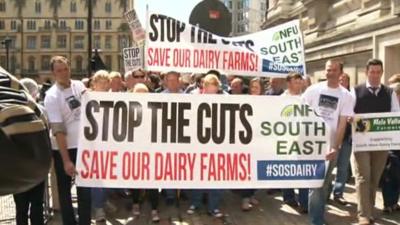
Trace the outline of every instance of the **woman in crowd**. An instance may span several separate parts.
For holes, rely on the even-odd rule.
[[[151,220],[154,222],[159,222],[160,218],[158,214],[158,203],[159,205],[158,190],[156,189],[149,189],[145,190],[148,195],[150,201],[151,207]],[[141,190],[139,189],[133,189],[132,191],[133,205],[132,212],[134,216],[139,216],[140,214],[140,196]],[[133,92],[136,93],[148,93],[149,91],[148,87],[145,84],[141,83],[137,83],[133,88]]]
[[[117,210],[115,206],[106,200],[107,192],[108,194],[108,189],[104,188],[92,188],[92,203],[94,210],[94,219],[98,222],[104,222],[106,218],[105,211],[105,207],[109,212],[113,212]],[[111,79],[110,74],[104,70],[100,70],[95,73],[91,79],[91,90],[98,92],[109,92],[111,85]]]
[[[201,204],[202,194],[207,192],[208,196],[208,210],[209,214],[217,218],[223,217],[223,213],[219,210],[220,202],[222,195],[222,189],[200,189],[198,190],[192,190],[191,203],[190,207],[187,211],[188,214],[194,214],[196,210],[198,210]],[[218,94],[220,91],[221,85],[220,81],[216,75],[212,74],[207,74],[204,79],[202,93],[205,94]]]
[[[239,190],[239,193],[242,199],[242,202],[241,207],[242,211],[248,211],[252,209],[254,205],[258,205],[259,201],[255,198],[255,189],[242,189],[244,190]],[[258,78],[253,78],[249,83],[249,94],[252,95],[263,95],[265,92],[264,88],[264,84],[261,79],[257,77]]]

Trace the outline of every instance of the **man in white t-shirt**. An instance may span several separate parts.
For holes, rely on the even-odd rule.
[[[46,96],[44,102],[45,107],[48,117],[52,135],[52,143],[54,163],[57,177],[57,182],[59,193],[59,199],[61,208],[62,220],[64,225],[73,225],[77,224],[73,211],[71,193],[72,179],[76,173],[75,167],[78,143],[79,125],[80,118],[81,94],[85,91],[85,87],[83,83],[79,81],[71,80],[70,69],[68,60],[62,56],[56,56],[51,59],[50,66],[56,83],[46,92]],[[90,209],[91,211],[91,196],[89,188],[77,187],[79,224],[81,225],[85,224],[89,225],[91,218]]]
[[[354,112],[353,113],[354,100],[350,92],[339,84],[339,78],[342,72],[343,64],[336,60],[328,60],[325,66],[325,70],[327,81],[315,84],[309,87],[302,96],[303,100],[313,108],[317,114],[325,121],[331,132],[331,146],[327,153],[325,158],[330,161],[327,169],[326,170],[326,177],[323,186],[320,188],[311,189],[309,197],[309,215],[311,224],[316,225],[325,225],[324,216],[326,201],[329,194],[329,190],[332,180],[332,171],[335,165],[335,160],[339,149],[342,142],[346,126],[346,122],[348,118],[353,116]]]

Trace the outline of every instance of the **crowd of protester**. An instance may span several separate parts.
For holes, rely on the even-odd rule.
[[[374,224],[375,195],[380,184],[384,202],[384,211],[389,214],[400,210],[398,202],[400,187],[400,151],[377,151],[352,153],[351,124],[354,113],[366,113],[399,111],[400,91],[400,74],[392,76],[389,80],[390,86],[381,84],[383,65],[379,59],[370,59],[366,65],[366,82],[354,87],[350,86],[350,76],[343,71],[343,63],[338,60],[330,60],[326,62],[325,69],[326,80],[312,84],[309,77],[304,77],[297,73],[289,73],[286,78],[244,77],[234,75],[224,76],[214,69],[204,74],[183,74],[173,71],[162,73],[142,70],[128,71],[122,75],[118,72],[101,70],[96,72],[90,79],[86,78],[81,81],[71,79],[69,61],[61,56],[56,56],[51,59],[51,69],[55,83],[42,85],[42,91],[34,80],[27,78],[20,80],[29,92],[38,102],[42,103],[48,118],[51,137],[54,167],[51,176],[57,184],[52,186],[55,198],[54,206],[60,210],[64,225],[89,224],[92,217],[97,221],[105,220],[106,213],[118,210],[107,198],[118,191],[126,194],[132,199],[132,215],[141,216],[141,193],[145,192],[151,204],[151,218],[154,223],[160,220],[158,212],[160,190],[119,190],[103,188],[93,188],[77,187],[79,223],[76,221],[72,204],[71,188],[75,174],[75,168],[78,140],[81,97],[86,91],[150,93],[213,94],[271,95],[296,96],[314,108],[323,118],[331,129],[331,146],[326,155],[326,160],[330,161],[323,187],[314,189],[299,189],[297,197],[294,189],[274,190],[281,193],[284,203],[299,210],[300,213],[309,214],[310,223],[314,225],[325,224],[324,216],[327,200],[332,195],[335,202],[342,205],[348,204],[343,195],[347,181],[351,175],[350,162],[355,179],[357,196],[357,208],[358,224]],[[220,205],[224,190],[212,189],[186,191],[169,189],[163,191],[167,205],[173,205],[185,192],[190,203],[187,214],[194,214],[202,205],[203,196],[207,195],[207,210],[211,216],[220,217],[224,215]],[[37,225],[43,224],[43,193],[46,186],[42,183],[26,192],[14,195],[16,206],[18,225],[28,224],[28,214],[32,224]],[[241,209],[245,212],[250,210],[260,202],[255,196],[256,189],[237,190],[242,200]],[[332,171],[337,168],[334,182]]]

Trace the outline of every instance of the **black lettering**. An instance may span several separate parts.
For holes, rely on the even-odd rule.
[[[133,142],[134,140],[134,128],[139,126],[141,124],[142,120],[142,107],[140,103],[136,102],[129,102],[129,110],[128,133],[128,140],[129,142]],[[135,111],[137,115],[135,119]]]
[[[223,142],[225,137],[225,125],[226,127],[225,120],[225,111],[222,111],[222,108],[221,110],[219,119],[218,118],[218,105],[219,104],[215,103],[213,104],[212,105],[212,137],[213,141],[217,144],[219,144]],[[220,126],[218,127],[218,120],[221,120],[220,121]],[[218,133],[218,128],[219,128],[219,136]]]
[[[253,115],[253,111],[251,105],[247,104],[243,104],[240,108],[239,117],[242,124],[245,130],[246,131],[239,131],[239,140],[244,144],[248,144],[251,142],[252,138],[252,128],[248,120],[247,121],[246,113],[248,117]]]
[[[169,127],[170,135],[170,142],[172,143],[176,143],[176,117],[177,107],[177,103],[173,102],[172,104],[171,102],[171,114],[169,119],[168,116],[169,112],[168,107],[168,103],[162,103],[162,122],[161,120],[162,127],[162,131],[161,138],[163,143],[166,143],[168,138],[168,129]]]
[[[157,25],[155,24],[158,20],[158,15],[154,14],[153,13],[150,17],[150,26],[152,31],[149,32],[149,37],[151,41],[155,41],[158,39],[159,33],[158,35]]]
[[[113,101],[101,101],[100,103],[100,107],[103,108],[104,108],[103,119],[102,139],[103,141],[107,141],[108,139],[109,121],[110,108],[114,107],[113,106]]]
[[[125,140],[127,132],[127,124],[128,111],[125,102],[121,101],[117,101],[114,106],[113,121],[113,137],[115,141],[121,142]]]
[[[98,134],[98,125],[92,113],[92,109],[94,113],[95,112],[99,112],[99,104],[97,101],[93,100],[90,100],[86,106],[86,116],[91,127],[84,127],[84,134],[86,139],[91,141],[95,139],[97,139],[96,138]]]
[[[211,135],[210,128],[204,128],[204,134],[203,131],[203,117],[211,118],[211,111],[210,106],[206,103],[201,103],[198,108],[197,117],[197,134],[199,142],[203,144],[209,142]]]
[[[190,103],[181,103],[179,104],[178,119],[178,143],[190,143],[190,136],[185,136],[184,133],[184,127],[188,126],[189,124],[189,119],[185,118],[184,115],[185,114],[184,111],[192,108]]]
[[[156,141],[157,143],[157,131],[158,109],[161,109],[162,106],[160,102],[148,102],[148,108],[150,108],[152,112],[151,129],[151,142],[155,143]]]

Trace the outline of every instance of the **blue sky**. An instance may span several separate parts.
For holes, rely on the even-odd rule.
[[[187,22],[191,11],[201,0],[135,0],[135,9],[139,16],[140,21],[143,27],[145,27],[146,5],[147,3],[149,6],[149,10],[157,13],[164,14],[182,21]]]

